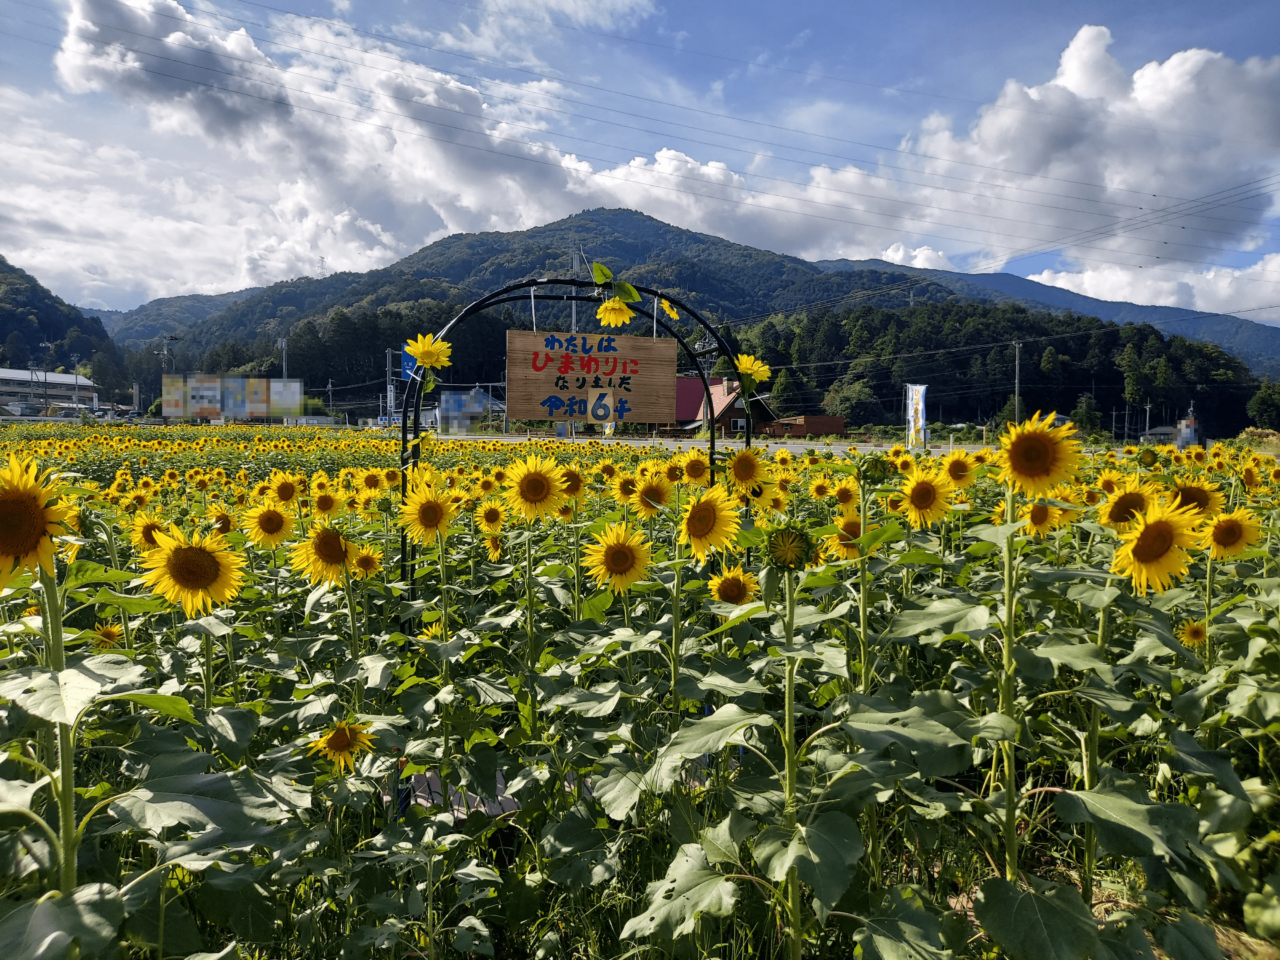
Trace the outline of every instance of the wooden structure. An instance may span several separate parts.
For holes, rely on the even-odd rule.
[[[801,415],[782,418],[760,425],[757,431],[758,435],[780,438],[796,437],[801,438],[811,435],[815,437],[832,435],[843,436],[847,430],[844,417],[821,415]]]

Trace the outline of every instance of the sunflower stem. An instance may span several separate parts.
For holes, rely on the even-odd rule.
[[[213,710],[213,685],[214,681],[213,646],[212,636],[206,631],[203,640],[202,648],[203,658],[203,700],[205,712]]]
[[[1015,664],[1013,649],[1016,637],[1016,600],[1014,536],[1011,532],[1004,540],[1004,573],[1005,587],[1003,656],[1000,683],[1000,712],[1016,723],[1014,715],[1014,684]],[[1001,743],[1004,765],[1004,822],[1005,868],[1006,880],[1016,884],[1018,876],[1017,795],[1014,743],[1007,740]],[[1006,488],[1005,518],[1006,526],[1015,523],[1014,487],[1011,481]]]
[[[1096,703],[1090,705],[1090,719],[1084,747],[1083,770],[1086,790],[1092,790],[1097,786],[1099,767],[1098,758],[1100,723],[1100,708]],[[1092,908],[1093,898],[1094,877],[1097,855],[1097,839],[1096,826],[1092,823],[1086,823],[1084,837],[1084,855],[1081,876],[1081,890],[1085,904]],[[1100,650],[1105,650],[1107,634],[1109,608],[1105,605],[1100,609],[1097,644]]]
[[[1211,668],[1214,662],[1215,654],[1211,629],[1212,609],[1213,573],[1214,573],[1212,547],[1206,550],[1206,576],[1204,605],[1205,609],[1204,625],[1205,629],[1205,662],[1206,668]]]
[[[784,777],[784,820],[787,836],[794,834],[797,820],[797,785],[798,781],[795,712],[795,683],[799,660],[789,655],[785,667],[784,710]],[[801,921],[800,885],[797,868],[793,865],[786,874],[785,905],[789,920],[789,928],[787,932],[786,953],[789,960],[801,960],[803,925]],[[785,594],[784,642],[787,649],[793,645],[796,597],[794,577],[791,571],[785,571],[783,578]]]
[[[64,897],[71,895],[76,887],[78,834],[75,816],[74,732],[71,724],[57,723],[56,727],[58,761],[58,787],[56,792],[59,811],[59,839],[62,850],[60,866],[60,891]],[[63,629],[63,610],[62,597],[54,576],[41,565],[39,571],[46,615],[45,623],[48,646],[48,668],[59,674],[66,669]]]
[[[872,677],[872,668],[869,638],[869,603],[870,595],[869,556],[862,555],[859,564],[859,639],[861,671],[860,682],[860,692],[864,695],[869,695]],[[868,532],[869,492],[866,484],[860,476],[859,481],[860,507],[860,536],[865,536]]]

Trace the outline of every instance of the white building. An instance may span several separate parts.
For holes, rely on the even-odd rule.
[[[53,373],[40,370],[23,370],[8,368],[0,368],[0,406],[15,402],[38,404],[43,410],[60,406],[68,407],[76,403],[94,410],[98,407],[98,387],[90,380],[77,374]]]

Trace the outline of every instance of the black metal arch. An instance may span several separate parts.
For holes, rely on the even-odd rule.
[[[607,285],[574,278],[543,278],[510,284],[473,302],[464,308],[437,333],[435,338],[445,340],[453,329],[483,311],[505,303],[522,302],[528,299],[550,303],[600,302],[599,292]],[[402,408],[400,461],[402,496],[407,490],[408,468],[420,461],[421,416],[423,397],[422,366],[418,365],[414,369]],[[654,322],[676,340],[694,365],[702,384],[710,424],[709,457],[714,479],[715,461],[715,424],[714,405],[708,380],[694,352],[683,337],[666,322],[666,318],[657,316],[655,311]],[[675,296],[648,287],[634,286],[636,292],[656,298],[663,299],[683,312],[714,339],[718,352],[733,362],[732,349],[726,339],[694,309]],[[402,533],[401,570],[402,580],[408,576],[408,564],[413,562],[406,536]],[[744,405],[747,426],[745,444],[751,446],[752,421],[749,397]],[[576,291],[591,290],[593,294],[536,292],[555,286],[571,287]],[[409,413],[412,408],[412,439]],[[529,291],[528,295],[517,295],[517,291]]]

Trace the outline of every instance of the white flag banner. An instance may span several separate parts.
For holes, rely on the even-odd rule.
[[[907,394],[907,447],[912,448],[923,447],[926,441],[925,428],[925,395],[928,385],[912,384],[906,384]]]

